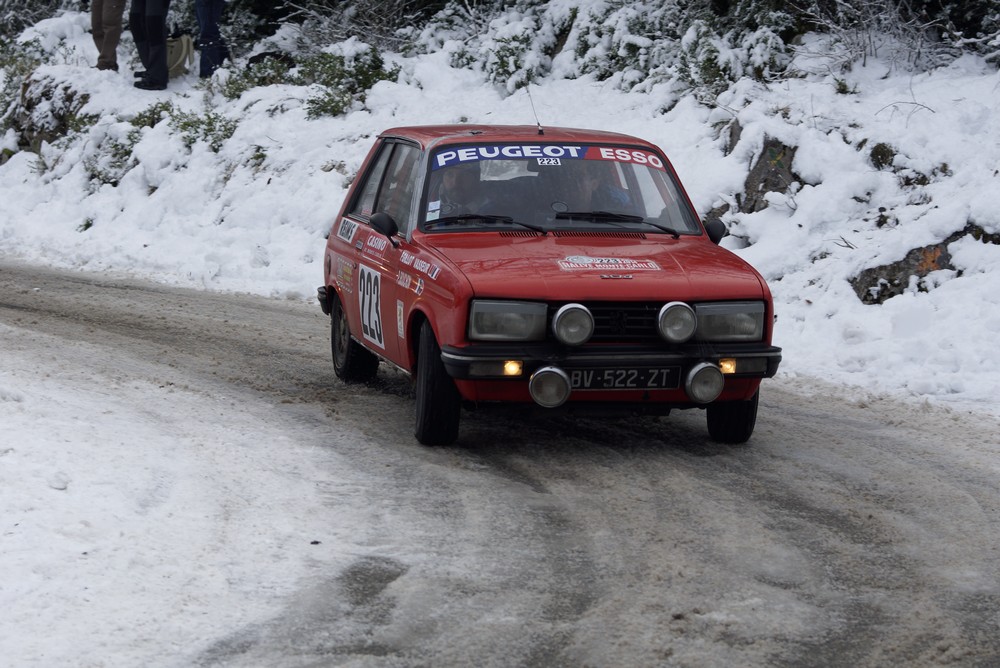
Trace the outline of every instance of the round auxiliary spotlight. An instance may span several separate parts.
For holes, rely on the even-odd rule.
[[[554,408],[560,406],[568,399],[571,392],[571,381],[565,371],[556,367],[548,366],[539,369],[533,373],[529,381],[529,391],[532,398],[538,405],[548,408]]]
[[[694,311],[688,304],[681,302],[670,302],[660,309],[658,317],[658,329],[661,337],[671,343],[683,343],[693,336],[697,328],[697,319]]]
[[[696,365],[689,371],[685,383],[685,389],[690,399],[698,403],[709,403],[715,400],[723,390],[725,381],[721,370],[713,364],[703,362]]]
[[[594,331],[594,320],[592,314],[584,305],[572,303],[560,307],[556,312],[552,321],[552,329],[555,336],[561,343],[574,346],[588,342]]]

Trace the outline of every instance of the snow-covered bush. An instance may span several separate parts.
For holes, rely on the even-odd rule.
[[[231,100],[237,99],[252,88],[291,83],[293,78],[290,73],[291,65],[287,60],[276,58],[265,58],[243,68],[231,72],[228,76],[213,80],[208,83],[209,87],[218,87],[223,96]]]
[[[132,169],[138,162],[133,155],[133,151],[141,136],[141,131],[132,125],[125,123],[115,123],[103,130],[102,136],[98,137],[95,150],[84,157],[83,161],[85,172],[96,190],[103,185],[117,186],[128,171]]]
[[[446,51],[452,54],[453,63],[460,67],[471,67],[475,59],[467,47],[475,41],[479,36],[487,33],[491,20],[501,12],[500,3],[495,0],[478,1],[474,0],[452,0],[426,22],[401,28],[396,34],[404,41],[401,47],[403,54],[412,55]]]
[[[72,0],[14,0],[0,0],[0,42],[7,42],[17,36],[21,31],[43,19],[52,17],[59,11],[78,8],[79,2]]]
[[[730,32],[720,35],[705,22],[695,21],[681,40],[680,49],[680,77],[691,86],[701,99],[708,102],[735,82],[746,77],[761,81],[767,81],[782,75],[790,60],[782,41],[770,28],[762,27],[753,32],[742,33]]]
[[[536,79],[548,69],[549,59],[542,53],[545,46],[541,22],[535,8],[529,6],[520,11],[511,11],[492,21],[488,33],[482,40],[478,49],[480,60],[489,81],[503,86],[511,93]]]
[[[377,48],[352,39],[332,47],[327,51],[305,59],[294,69],[293,84],[313,86],[315,90],[306,103],[308,113],[311,118],[342,115],[356,101],[363,103],[369,90],[379,81],[395,79],[398,75],[398,68],[388,67]]]
[[[369,90],[379,81],[396,79],[399,67],[388,66],[377,49],[351,38],[345,42],[329,47],[326,51],[300,58],[294,65],[289,58],[265,58],[241,70],[234,71],[209,83],[210,87],[218,87],[219,93],[233,101],[254,87],[276,85],[309,86],[312,90],[306,101],[306,107],[310,118],[341,115],[357,101],[363,103]]]
[[[35,150],[43,143],[51,143],[73,134],[85,131],[97,121],[97,117],[82,112],[89,99],[89,94],[77,90],[72,84],[48,74],[40,74],[36,72],[25,78],[21,86],[21,93],[11,106],[8,114],[9,122],[19,135],[18,143],[22,146],[28,146]]]
[[[607,3],[592,6],[580,14],[579,26],[576,31],[574,49],[579,74],[592,73],[602,80],[618,77],[620,87],[627,89],[643,81],[653,73],[676,65],[678,58],[678,47],[687,20],[688,10],[676,3],[638,3],[625,0],[615,0]]]
[[[189,148],[200,142],[206,143],[213,152],[219,152],[224,144],[234,134],[239,122],[214,111],[200,112],[186,112],[172,108],[169,114],[169,121],[171,126],[181,137],[185,145]]]
[[[290,9],[288,20],[295,22],[299,27],[300,48],[305,51],[313,51],[353,37],[383,48],[400,49],[406,40],[399,30],[422,23],[432,14],[442,8],[443,2],[422,0],[352,0],[348,2],[313,0],[288,0],[283,4]]]
[[[0,40],[0,135],[12,127],[13,119],[13,108],[20,92],[22,82],[43,62],[43,56],[40,44],[36,41],[21,43],[10,41]]]

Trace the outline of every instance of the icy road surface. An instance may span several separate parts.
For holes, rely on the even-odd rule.
[[[384,366],[374,386],[345,386],[334,377],[329,357],[328,322],[316,304],[190,291],[129,280],[2,263],[0,278],[0,663],[13,666],[584,666],[776,666],[997,665],[1000,661],[1000,425],[990,418],[943,411],[781,378],[765,382],[757,431],[748,446],[726,447],[709,443],[701,412],[631,420],[555,419],[482,412],[464,415],[459,443],[449,448],[422,448],[412,438],[410,379]]]

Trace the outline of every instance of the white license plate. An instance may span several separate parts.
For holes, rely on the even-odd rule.
[[[675,389],[679,387],[680,377],[680,367],[667,367],[665,368],[625,368],[603,369],[580,369],[568,370],[572,389],[581,390],[617,390],[640,389]]]

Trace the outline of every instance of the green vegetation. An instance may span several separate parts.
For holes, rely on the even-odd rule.
[[[177,110],[171,110],[169,114],[169,123],[174,130],[179,133],[185,145],[189,148],[200,142],[206,143],[213,152],[219,152],[224,144],[234,133],[239,123],[216,112],[185,112]]]

